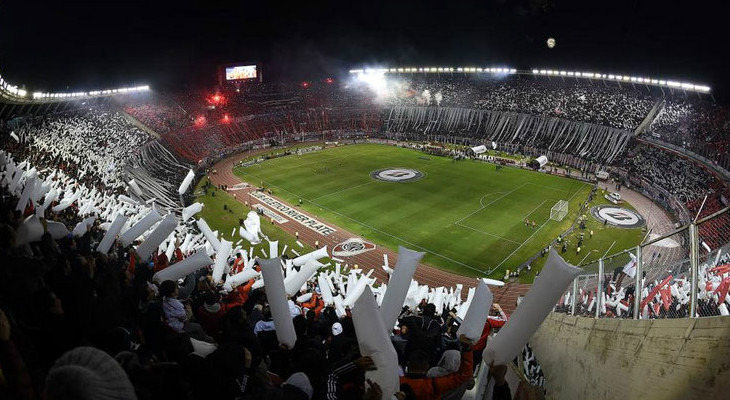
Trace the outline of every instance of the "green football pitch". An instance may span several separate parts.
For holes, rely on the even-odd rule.
[[[262,184],[274,190],[274,194],[293,205],[302,199],[302,208],[322,220],[341,227],[378,244],[396,250],[399,245],[426,252],[425,263],[464,275],[479,276],[503,274],[506,269],[514,269],[570,226],[590,191],[591,185],[579,181],[515,168],[496,169],[495,165],[471,160],[457,161],[403,148],[373,144],[363,144],[333,148],[302,155],[292,155],[234,169],[234,173],[243,180],[257,186]],[[371,177],[371,172],[390,168],[404,168],[416,170],[424,174],[419,180],[401,183],[379,181]],[[550,209],[560,200],[569,200],[569,213],[562,222],[550,221]],[[535,227],[525,225],[525,219],[535,222]]]

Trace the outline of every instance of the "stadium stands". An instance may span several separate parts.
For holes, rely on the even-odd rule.
[[[123,176],[124,167],[127,160],[139,147],[151,139],[146,133],[133,126],[120,114],[114,111],[102,109],[90,109],[63,115],[53,115],[26,119],[16,132],[23,142],[27,142],[31,155],[39,160],[44,159],[52,164],[63,164],[65,169],[74,169],[79,179],[101,183],[105,189],[118,189],[126,186]]]
[[[475,78],[469,75],[438,76],[416,75],[409,79],[404,79],[402,86],[403,95],[392,96],[389,105],[436,105],[444,107],[470,108],[519,113],[548,117],[557,117],[582,122],[586,122],[620,129],[633,130],[641,123],[657,99],[647,92],[599,81],[573,80],[568,82],[558,77],[552,80],[514,76],[490,78]]]
[[[682,96],[678,95],[668,97],[663,107],[652,122],[647,133],[661,140],[684,148],[711,160],[726,170],[730,169],[730,158],[728,154],[730,143],[730,110],[726,107],[720,106],[703,98]]]
[[[252,145],[264,146],[314,137],[328,139],[357,131],[382,138],[397,133],[417,141],[434,134],[480,142],[495,140],[524,153],[556,155],[561,161],[592,166],[611,163],[667,193],[702,218],[724,208],[730,195],[727,185],[698,163],[655,146],[628,141],[658,101],[662,106],[646,133],[696,152],[723,159],[727,143],[727,109],[699,101],[685,101],[614,83],[516,77],[477,79],[455,76],[421,76],[402,79],[396,95],[382,100],[362,89],[319,83],[307,86],[251,84],[239,92],[223,91],[226,102],[213,108],[202,91],[150,95],[118,101],[122,110],[162,136],[158,142],[136,127],[115,107],[96,107],[14,121],[20,142],[7,141],[2,158],[2,246],[9,261],[0,267],[0,362],[12,358],[15,362],[1,365],[10,383],[0,387],[0,393],[33,398],[44,392],[54,395],[63,367],[54,361],[78,345],[92,345],[115,357],[124,371],[118,376],[119,392],[133,390],[139,398],[324,398],[344,398],[377,392],[366,384],[365,373],[375,361],[360,355],[351,311],[339,302],[324,304],[324,286],[343,302],[360,281],[370,279],[362,272],[330,276],[330,283],[311,278],[286,302],[297,341],[293,347],[282,349],[266,294],[253,279],[218,287],[206,268],[155,284],[153,276],[173,264],[217,253],[210,240],[194,226],[178,219],[182,206],[176,189],[189,169],[183,159],[204,168],[211,160]],[[459,292],[417,286],[411,293],[393,338],[401,372],[409,365],[411,384],[432,384],[412,371],[436,364],[446,349],[462,350],[455,329],[465,316],[463,297]],[[660,267],[651,270],[641,291],[646,319],[688,316],[686,244],[681,239],[675,253],[665,252]],[[701,315],[721,315],[728,284],[722,277],[730,258],[725,250],[730,234],[730,217],[725,214],[699,224],[700,241],[708,248],[700,271]],[[124,246],[117,240],[107,255],[93,252],[120,212],[129,218],[122,232],[155,212],[147,200],[170,213],[175,225],[149,257],[137,257],[140,241]],[[608,271],[602,288],[579,292],[576,313],[593,317],[592,300],[605,294],[603,317],[629,317],[635,294],[627,278],[622,284]],[[463,390],[470,377],[472,352],[468,349],[428,374],[453,373],[441,390]],[[21,203],[25,185],[37,177],[51,190]],[[247,262],[238,245],[221,265],[239,273]],[[34,213],[68,228],[57,237],[46,227],[32,227]],[[134,239],[151,237],[161,222]],[[555,310],[569,311],[567,298],[563,298]],[[143,194],[129,187],[133,178]],[[265,374],[284,387],[271,386]],[[404,392],[423,389],[401,386]],[[30,229],[34,229],[33,240],[26,240]]]

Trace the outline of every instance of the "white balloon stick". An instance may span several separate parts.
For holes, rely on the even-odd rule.
[[[220,243],[217,237],[211,230],[206,221],[202,218],[198,219],[196,224],[200,230],[204,235],[215,251],[220,247]]]
[[[213,263],[212,259],[203,250],[199,250],[195,254],[164,269],[156,273],[153,277],[153,281],[160,283],[167,280],[176,280],[184,277],[200,269],[208,266]]]
[[[271,258],[275,258],[279,256],[278,251],[278,241],[269,241],[269,257]]]
[[[280,344],[283,344],[292,349],[297,339],[288,305],[286,293],[280,265],[280,259],[275,258],[273,259],[259,259],[258,262],[261,267],[261,272],[265,282],[267,297],[276,329],[276,335]]]
[[[457,338],[462,334],[473,341],[478,340],[481,336],[490,310],[492,306],[493,296],[486,284],[481,280],[476,289],[475,295],[471,303],[464,319],[457,332]]]
[[[127,247],[135,240],[151,227],[162,218],[159,214],[155,209],[151,209],[151,210],[147,215],[132,226],[119,237],[123,247]]]
[[[156,250],[160,243],[174,231],[178,223],[177,217],[173,214],[168,214],[158,226],[136,250],[141,260],[145,260]]]
[[[547,316],[552,310],[565,289],[582,270],[568,264],[552,249],[545,265],[540,275],[506,324],[502,328],[499,334],[489,341],[483,353],[484,360],[488,365],[492,360],[497,365],[506,364],[519,354],[527,341],[539,327]]]
[[[182,182],[178,190],[179,195],[181,195],[185,193],[192,182],[192,179],[193,181],[195,175],[192,169],[190,169],[188,173]]]
[[[107,254],[111,246],[127,220],[127,217],[122,214],[117,214],[111,226],[107,231],[101,242],[99,244],[95,250],[103,254]]]
[[[403,305],[414,274],[419,263],[425,253],[411,250],[404,247],[400,246],[398,259],[396,265],[388,283],[388,289],[384,296],[380,310],[380,315],[382,319],[383,325],[389,329],[394,325]]]
[[[366,371],[365,378],[377,383],[381,387],[384,398],[389,399],[399,390],[398,365],[398,358],[388,333],[391,326],[386,326],[380,316],[375,299],[369,287],[365,287],[352,310],[353,322],[361,355],[371,357],[376,367],[374,371]]]
[[[221,244],[216,254],[216,258],[212,275],[212,279],[214,284],[219,284],[223,275],[227,261],[230,255],[232,244],[231,242],[221,238]]]

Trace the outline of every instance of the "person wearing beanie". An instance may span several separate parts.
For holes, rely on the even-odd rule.
[[[61,356],[50,370],[46,379],[46,400],[137,400],[135,390],[123,369],[114,359],[101,350],[91,347],[78,347]]]

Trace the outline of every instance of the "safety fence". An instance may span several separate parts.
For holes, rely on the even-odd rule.
[[[584,270],[566,291],[555,307],[555,311],[575,315],[599,318],[627,318],[640,319],[702,317],[721,315],[730,315],[730,207],[664,235],[647,235],[643,244],[580,266]]]

